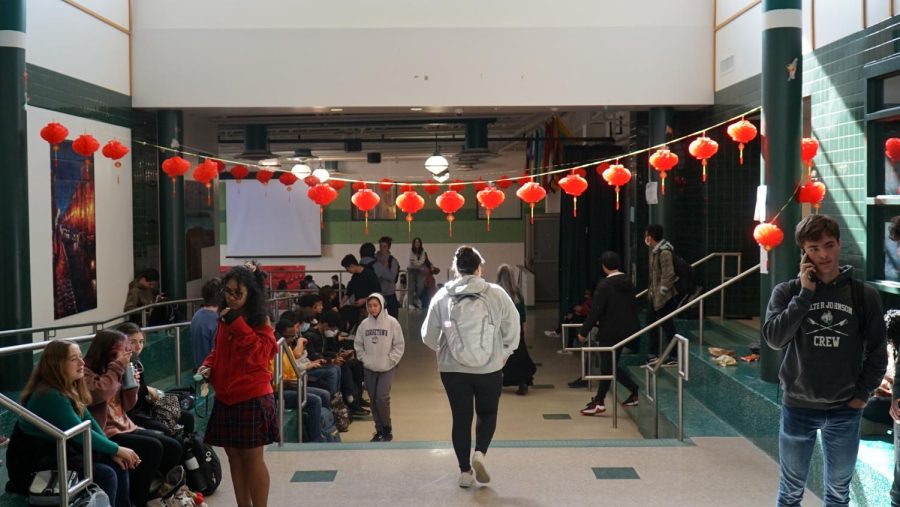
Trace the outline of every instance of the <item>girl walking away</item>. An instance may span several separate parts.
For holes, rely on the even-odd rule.
[[[417,309],[421,308],[423,301],[423,292],[425,288],[425,271],[428,267],[424,265],[428,260],[428,256],[423,247],[421,238],[415,237],[412,242],[407,271],[408,276],[407,285],[409,291],[408,300],[409,307]]]
[[[423,342],[437,353],[438,369],[450,404],[452,416],[452,439],[460,470],[459,487],[470,488],[475,482],[486,483],[491,480],[485,464],[485,457],[496,427],[498,408],[503,379],[503,365],[520,343],[520,320],[513,301],[500,286],[486,282],[481,276],[484,260],[478,251],[468,246],[460,246],[455,253],[454,266],[459,276],[445,285],[436,295],[430,306],[421,331]],[[471,432],[474,399],[474,410],[477,415],[475,451],[470,462]]]
[[[525,341],[526,307],[522,296],[517,285],[513,283],[512,270],[510,266],[502,263],[497,272],[497,284],[510,296],[518,313],[520,325],[520,340],[518,346],[503,368],[503,386],[519,386],[515,394],[523,396],[527,394],[528,386],[533,385],[533,377],[536,372],[536,367],[529,354]]]
[[[402,329],[398,321],[385,311],[385,300],[381,294],[375,292],[367,298],[368,317],[359,324],[354,343],[357,358],[363,363],[366,389],[369,395],[376,431],[371,441],[376,442],[393,440],[390,412],[390,392],[397,366],[404,353],[405,345]]]
[[[205,436],[206,444],[223,447],[228,457],[236,503],[240,507],[266,507],[269,488],[269,474],[264,460],[263,447],[278,439],[279,430],[277,426],[275,404],[268,364],[277,353],[277,344],[271,324],[266,314],[262,273],[255,264],[233,268],[223,277],[224,301],[219,313],[220,322],[215,337],[215,345],[197,372],[207,377],[215,390],[216,397]]]

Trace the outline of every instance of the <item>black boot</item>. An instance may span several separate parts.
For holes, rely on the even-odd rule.
[[[522,396],[526,395],[528,391],[528,385],[524,383],[520,383],[518,387],[516,394]]]

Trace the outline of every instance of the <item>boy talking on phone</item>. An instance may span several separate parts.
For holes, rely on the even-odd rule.
[[[887,362],[884,325],[880,297],[876,290],[852,278],[852,267],[839,265],[841,245],[839,225],[826,215],[810,215],[796,226],[795,241],[802,251],[799,278],[777,284],[768,303],[762,334],[770,347],[786,350],[779,375],[784,392],[779,436],[780,480],[777,506],[800,505],[806,483],[817,430],[821,431],[823,448],[827,459],[824,499],[825,505],[848,505],[850,484],[857,460],[862,409],[884,374]]]

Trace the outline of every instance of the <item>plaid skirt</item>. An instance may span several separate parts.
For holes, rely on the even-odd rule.
[[[228,405],[218,400],[214,403],[205,435],[205,443],[209,445],[229,448],[257,448],[274,442],[279,439],[279,429],[277,424],[276,407],[273,394],[269,394],[232,405]]]

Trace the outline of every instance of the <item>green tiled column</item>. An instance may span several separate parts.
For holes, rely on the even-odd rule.
[[[3,0],[0,4],[0,89],[0,176],[4,184],[0,185],[0,276],[0,330],[31,328],[30,252],[29,241],[27,139],[25,106],[26,86],[25,61],[25,0]],[[30,353],[0,359],[0,368],[4,372],[0,377],[0,390],[11,391],[20,389],[31,372]],[[31,342],[31,335],[26,335],[0,339],[0,346]]]
[[[667,183],[668,192],[665,196],[661,194],[661,184],[660,180],[659,204],[650,207],[650,223],[656,223],[662,225],[667,238],[674,236],[673,207],[674,199],[670,198],[674,190],[671,179]],[[649,145],[653,146],[667,141],[667,130],[672,124],[674,113],[674,109],[670,107],[657,107],[649,109]],[[648,170],[652,173],[657,172],[649,166]],[[652,179],[658,180],[658,176],[652,174]],[[642,237],[643,231],[638,235]]]
[[[185,299],[186,293],[186,253],[185,246],[186,240],[184,210],[184,177],[178,177],[174,183],[170,177],[161,171],[162,163],[176,154],[168,151],[161,151],[159,157],[160,170],[159,181],[160,255],[161,284],[160,289],[169,300]],[[157,113],[157,126],[159,145],[180,149],[183,143],[183,117],[181,111],[165,110]]]
[[[803,60],[801,43],[802,21],[801,0],[763,0],[762,64],[762,102],[763,106],[762,139],[763,166],[760,174],[761,184],[769,185],[766,205],[767,220],[771,220],[793,194],[801,162],[800,143],[802,132],[802,66]],[[764,317],[771,290],[776,284],[796,276],[799,260],[798,250],[793,244],[792,235],[800,215],[799,205],[792,203],[783,210],[776,223],[785,231],[785,241],[769,253],[769,273],[760,275],[760,315]],[[763,340],[761,350],[761,379],[770,382],[778,382],[778,373],[784,354],[768,347]]]

